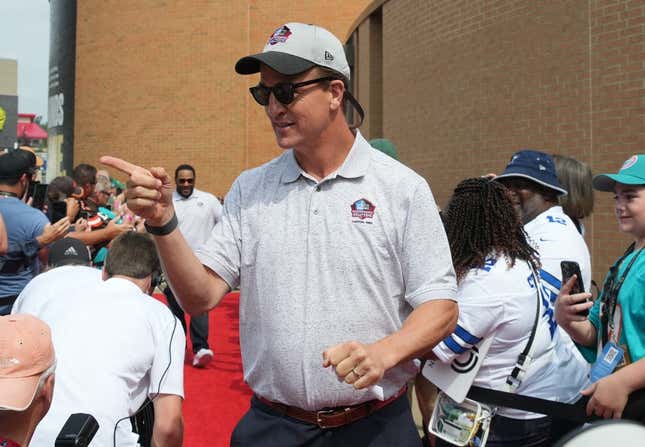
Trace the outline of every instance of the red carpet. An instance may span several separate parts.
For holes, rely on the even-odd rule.
[[[233,292],[224,297],[223,301],[209,314],[209,344],[214,353],[214,359],[205,369],[197,369],[190,366],[192,359],[192,347],[187,350],[184,381],[185,381],[184,424],[184,447],[227,447],[234,426],[249,407],[251,391],[243,381],[242,366],[240,355],[238,328],[238,306],[239,292]]]

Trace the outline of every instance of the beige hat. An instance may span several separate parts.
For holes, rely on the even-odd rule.
[[[30,406],[35,396],[41,375],[55,363],[55,357],[50,330],[47,324],[32,315],[24,314],[14,314],[0,317],[0,410],[24,411]]]

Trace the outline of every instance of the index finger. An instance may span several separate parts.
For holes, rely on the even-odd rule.
[[[118,170],[119,171],[130,176],[137,170],[142,170],[148,172],[150,172],[146,169],[119,158],[110,156],[101,156],[99,160],[100,163]]]

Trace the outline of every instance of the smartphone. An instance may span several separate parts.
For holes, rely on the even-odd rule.
[[[36,183],[34,189],[33,194],[32,207],[42,210],[45,203],[48,185],[49,184]]]
[[[574,294],[581,293],[585,292],[579,265],[576,261],[568,261],[564,260],[566,261],[561,261],[562,283],[564,285],[575,274],[577,278],[574,284],[571,289],[570,294]],[[578,314],[586,317],[590,311],[587,309]],[[589,300],[585,300],[585,302]]]
[[[37,181],[31,181],[28,188],[27,198],[32,197],[32,204],[31,206],[38,209],[42,209],[45,202],[46,195],[48,184],[42,184]]]

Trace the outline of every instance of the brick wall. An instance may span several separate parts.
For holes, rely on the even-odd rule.
[[[457,181],[464,178],[502,170],[513,152],[526,147],[572,156],[589,164],[595,172],[615,172],[629,155],[645,151],[645,5],[643,1],[564,0],[555,2],[535,2],[531,0],[391,0],[383,2],[379,18],[382,22],[382,136],[368,133],[368,137],[386,136],[395,143],[401,159],[428,179],[439,204],[444,205]],[[597,193],[595,213],[586,221],[587,239],[592,252],[594,278],[601,281],[609,265],[626,246],[628,238],[617,231],[610,193]],[[364,71],[375,71],[368,60],[358,58],[356,63],[357,79],[369,76]],[[363,52],[360,39],[363,22],[357,26],[357,56]],[[364,101],[365,89],[358,92],[359,100]]]
[[[258,76],[240,76],[234,73],[234,64],[241,57],[261,50],[270,34],[285,21],[299,21],[323,25],[342,39],[347,33],[352,23],[370,1],[364,0],[342,1],[286,0],[278,3],[266,1],[186,0],[174,2],[139,0],[133,2],[86,0],[78,2],[76,67],[74,163],[88,162],[96,165],[99,155],[108,154],[122,157],[145,166],[163,166],[172,171],[179,163],[191,163],[197,168],[198,187],[223,196],[237,175],[243,170],[266,162],[280,152],[262,108],[254,103],[246,89],[257,82]]]

